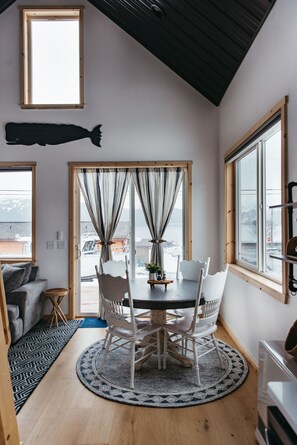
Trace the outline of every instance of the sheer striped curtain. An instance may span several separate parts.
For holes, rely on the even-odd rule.
[[[159,265],[160,269],[164,269],[164,256],[162,243],[165,242],[163,236],[170,219],[183,178],[185,169],[180,167],[164,167],[160,168],[138,168],[132,171],[132,176],[141,204],[144,214],[152,239],[152,244],[151,261]]]
[[[77,172],[79,183],[91,220],[100,240],[101,247],[101,257],[104,262],[112,259],[112,252],[111,247],[113,243],[112,240],[120,218],[128,187],[130,178],[129,170],[124,168],[101,168],[91,169],[82,169]]]

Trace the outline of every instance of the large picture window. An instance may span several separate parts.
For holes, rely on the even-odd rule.
[[[35,198],[35,165],[12,165],[0,164],[0,260],[10,261],[26,259],[35,261]]]
[[[286,108],[287,98],[285,97],[274,107],[250,130],[232,147],[225,154],[225,261],[232,266],[228,269],[241,278],[279,300],[285,302],[287,293],[287,265],[273,256],[284,254],[287,236],[286,213],[280,209],[271,207],[286,202]]]
[[[83,55],[82,32],[83,7],[51,7],[25,8],[21,8],[22,40],[21,62],[22,70],[22,94],[21,103],[24,108],[75,108],[82,107],[84,103],[83,82]]]

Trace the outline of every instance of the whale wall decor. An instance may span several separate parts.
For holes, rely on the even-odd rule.
[[[35,123],[7,123],[5,126],[7,145],[26,145],[30,146],[36,144],[41,146],[52,145],[57,145],[85,138],[90,138],[92,142],[95,146],[100,147],[101,137],[102,133],[101,128],[102,125],[98,125],[91,131],[79,126],[71,124],[57,124]]]

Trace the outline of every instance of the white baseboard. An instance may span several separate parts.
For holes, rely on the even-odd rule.
[[[218,320],[227,333],[235,344],[238,349],[242,354],[251,367],[253,368],[256,373],[258,373],[258,364],[250,354],[240,342],[229,326],[219,314]]]

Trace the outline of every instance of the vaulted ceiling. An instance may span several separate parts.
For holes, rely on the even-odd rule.
[[[93,5],[150,51],[211,102],[215,105],[219,105],[229,85],[272,8],[277,0],[89,0]],[[16,0],[0,0],[0,14],[15,1]]]

